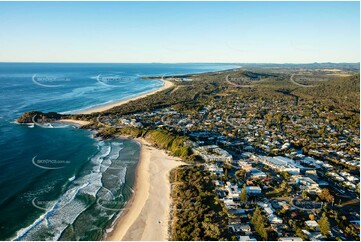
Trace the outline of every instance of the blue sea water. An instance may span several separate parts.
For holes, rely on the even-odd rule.
[[[187,74],[235,68],[239,66],[226,64],[65,64],[35,63],[0,63],[0,236],[0,240],[99,240],[110,229],[116,217],[123,213],[122,209],[132,193],[136,165],[139,158],[140,146],[136,142],[124,139],[103,141],[93,139],[90,131],[77,129],[74,125],[54,125],[46,128],[37,126],[19,125],[13,121],[24,112],[35,110],[46,112],[52,111],[64,113],[72,113],[93,107],[129,98],[159,88],[163,84],[161,80],[143,80],[141,76]]]

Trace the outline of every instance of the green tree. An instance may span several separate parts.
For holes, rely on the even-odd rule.
[[[321,233],[326,236],[327,236],[330,230],[330,225],[328,219],[326,215],[326,213],[323,213],[321,218],[318,222],[320,229]]]
[[[246,171],[242,169],[240,170],[239,170],[235,172],[235,176],[239,179],[244,179],[245,177]]]
[[[325,189],[322,189],[320,193],[317,195],[319,196],[321,200],[328,201],[326,202],[331,203],[333,201],[334,197],[334,196],[330,194],[329,190],[327,188],[323,188]]]
[[[307,192],[306,191],[302,191],[302,196],[304,199],[308,198]]]
[[[259,217],[258,215],[256,222],[254,226],[255,226],[255,229],[258,234],[259,232],[261,227],[264,227],[264,220],[262,215],[260,215]]]
[[[241,202],[247,202],[247,195],[246,188],[246,184],[244,184],[243,187],[242,191],[240,195],[240,198]]]
[[[259,226],[258,230],[258,234],[263,238],[263,240],[267,241],[268,237],[268,235],[263,223],[263,221]]]
[[[281,174],[282,177],[287,180],[288,179],[290,178],[290,174],[286,171],[282,171]]]
[[[280,186],[280,190],[283,191],[288,187],[288,185],[287,181],[283,181]]]
[[[204,232],[205,236],[209,237],[209,238],[217,240],[219,237],[220,239],[220,230],[217,224],[202,222],[202,225],[204,229]]]
[[[255,210],[251,219],[251,223],[254,224],[255,224],[258,219],[258,218],[261,214],[261,211],[259,207],[258,206]]]
[[[259,235],[263,240],[267,240],[268,236],[267,232],[265,228],[264,220],[265,220],[261,213],[261,211],[259,207],[258,206],[255,210],[253,215],[251,219],[251,220],[252,225],[253,223],[254,229]]]
[[[231,168],[231,165],[228,163],[224,163],[222,167],[224,171],[224,176],[227,177],[228,177],[228,172]]]

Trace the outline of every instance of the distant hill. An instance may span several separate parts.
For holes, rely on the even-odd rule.
[[[319,69],[330,68],[328,69],[338,68],[348,70],[360,70],[360,63],[329,63],[331,62],[323,63],[319,63],[315,62],[317,63],[299,64],[292,64],[286,63],[282,64],[264,63],[245,63],[239,64],[243,67],[250,68],[298,68],[315,69]]]

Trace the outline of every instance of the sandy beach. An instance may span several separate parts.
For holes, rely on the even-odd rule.
[[[90,123],[89,121],[80,120],[70,119],[60,119],[59,121],[63,123],[70,123],[75,124],[81,126],[86,125]]]
[[[170,211],[170,191],[169,172],[174,168],[180,165],[184,164],[180,159],[170,156],[163,151],[153,147],[143,139],[135,139],[142,144],[141,151],[141,157],[137,168],[133,199],[130,200],[124,213],[116,223],[113,231],[107,235],[106,240],[125,240],[129,241],[150,240],[168,240],[168,223]]]
[[[154,90],[139,96],[115,103],[110,104],[89,109],[84,111],[78,112],[78,114],[90,114],[96,112],[101,112],[112,108],[118,106],[122,105],[131,101],[137,100],[156,93],[162,91],[171,87],[174,85],[172,82],[162,79],[162,80],[164,83],[162,87],[158,89]]]
[[[149,240],[168,240],[168,224],[170,212],[170,205],[171,201],[170,194],[170,189],[169,174],[172,169],[185,163],[178,158],[170,156],[164,151],[153,147],[143,139],[134,139],[141,144],[141,153],[139,162],[137,168],[134,189],[134,193],[132,197],[129,201],[124,212],[116,222],[112,231],[106,235],[105,240],[126,240],[130,241]],[[103,106],[80,112],[78,114],[89,114],[95,112],[101,112],[117,106],[119,106],[134,100],[139,99],[166,89],[172,87],[174,83],[161,79],[165,83],[161,88],[139,96],[116,103]],[[81,126],[90,123],[87,121],[76,120],[68,119],[62,119],[61,122],[77,124]]]
[[[149,92],[126,100],[111,104],[105,105],[79,112],[76,114],[90,114],[96,112],[101,112],[112,108],[118,106],[122,105],[131,101],[137,100],[164,90],[169,88],[173,86],[174,85],[172,82],[162,79],[163,83],[164,83],[162,87],[158,89]],[[61,119],[60,122],[67,123],[72,123],[81,126],[86,125],[90,123],[89,121],[78,120],[72,119]]]

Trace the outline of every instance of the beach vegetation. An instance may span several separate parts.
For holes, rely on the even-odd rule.
[[[227,228],[227,216],[222,207],[214,191],[214,184],[209,173],[203,170],[201,166],[181,166],[171,171],[171,183],[173,184],[171,194],[173,205],[172,203],[171,222],[171,240],[186,240],[190,241],[197,240],[228,240],[230,239]]]

